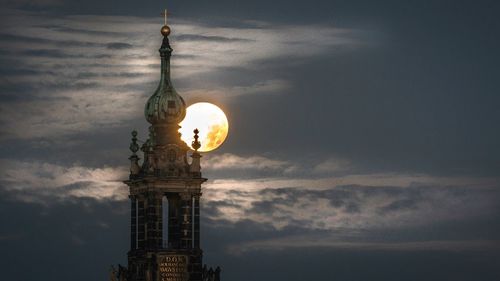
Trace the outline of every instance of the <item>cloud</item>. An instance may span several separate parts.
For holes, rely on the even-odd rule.
[[[49,7],[61,5],[64,2],[61,0],[2,0],[0,3],[8,7],[27,7],[25,6],[32,7]]]
[[[307,249],[315,248],[341,250],[380,251],[485,251],[498,246],[495,234],[499,226],[490,226],[491,234],[478,238],[483,231],[475,225],[482,225],[486,221],[496,221],[500,210],[497,203],[500,198],[500,186],[498,178],[458,177],[438,177],[422,174],[417,175],[389,173],[357,174],[345,170],[335,177],[308,178],[303,173],[300,178],[293,174],[283,177],[252,179],[239,178],[210,180],[203,188],[203,208],[205,216],[220,231],[234,231],[247,225],[259,237],[232,240],[226,244],[226,252],[234,256],[256,251],[273,251],[302,248]],[[304,171],[318,177],[316,168]],[[304,172],[303,167],[297,165],[297,169]]]
[[[499,185],[499,179],[490,177],[480,178],[482,177],[440,177],[422,174],[384,173],[360,174],[352,174],[348,174],[331,177],[308,178],[304,177],[272,177],[248,179],[218,179],[210,182],[210,186],[217,190],[221,190],[233,188],[235,189],[256,191],[268,188],[278,188],[307,186],[308,189],[323,190],[339,186],[355,185],[376,187],[395,186],[403,188],[408,188],[414,186],[448,186],[482,188],[492,188]]]
[[[237,97],[243,95],[266,94],[281,94],[286,93],[289,88],[291,87],[291,83],[285,80],[274,79],[272,80],[266,80],[257,82],[253,84],[242,86],[214,87],[208,90],[200,89],[187,89],[183,92],[183,96],[190,98],[202,98],[207,97],[220,99],[227,98],[232,98]]]
[[[204,213],[210,221],[235,223],[251,221],[280,231],[291,227],[312,230],[332,231],[336,229],[360,230],[401,227],[414,227],[460,219],[488,216],[495,212],[500,195],[498,178],[437,177],[421,174],[417,175],[397,174],[353,174],[347,173],[335,177],[307,178],[307,172],[298,164],[256,155],[242,156],[227,153],[207,157],[204,168],[208,174],[223,171],[229,175],[238,170],[274,171],[271,176],[257,179],[233,178],[210,180],[203,186],[203,203]],[[17,200],[50,204],[52,200],[63,201],[84,198],[99,200],[121,201],[127,199],[127,188],[121,181],[127,178],[128,169],[124,167],[88,167],[76,164],[67,166],[38,161],[26,162],[3,158],[0,163],[3,168],[0,174],[0,186]],[[297,169],[306,173],[298,177]],[[315,174],[314,168],[308,171]]]
[[[125,49],[129,49],[133,48],[133,45],[127,43],[119,42],[114,42],[110,43],[107,43],[106,46],[109,49],[116,49],[120,50]]]
[[[446,221],[491,215],[497,209],[495,201],[500,197],[498,179],[484,178],[442,178],[425,175],[414,176],[401,174],[372,174],[348,175],[331,178],[310,179],[298,178],[224,179],[208,181],[203,191],[210,217],[213,221],[224,220],[234,223],[250,220],[257,223],[271,226],[277,230],[293,227],[321,230],[331,230],[339,228],[366,229],[401,226],[419,226]]]
[[[46,58],[58,59],[81,58],[98,58],[100,59],[105,58],[109,58],[112,56],[108,54],[102,54],[90,55],[81,53],[77,54],[68,54],[58,49],[37,49],[35,50],[28,50],[21,52],[20,51],[20,55],[29,57]]]
[[[121,126],[125,122],[130,120],[141,113],[141,108],[136,106],[142,99],[140,94],[125,90],[118,92],[109,90],[96,93],[91,84],[73,84],[75,89],[71,92],[61,91],[53,92],[49,99],[36,99],[29,101],[23,100],[13,103],[4,103],[0,104],[2,115],[0,122],[2,126],[1,132],[5,138],[18,138],[57,137],[91,130],[108,129],[117,126]]]
[[[350,161],[344,159],[334,158],[330,158],[321,163],[317,164],[313,169],[314,172],[320,174],[329,174],[338,172],[342,172],[348,170],[352,168]]]
[[[24,139],[48,137],[54,138],[77,134],[83,131],[92,131],[127,125],[130,121],[142,119],[142,105],[153,91],[158,79],[159,66],[157,50],[161,40],[158,35],[158,25],[156,21],[144,18],[116,16],[75,16],[53,17],[42,14],[6,11],[0,37],[0,72],[4,77],[0,83],[2,94],[0,121],[2,139]],[[357,30],[341,29],[326,25],[298,26],[244,25],[234,28],[202,25],[191,21],[179,20],[171,37],[174,53],[172,62],[173,78],[179,92],[187,97],[206,99],[212,96],[219,98],[233,98],[245,95],[286,93],[293,83],[277,74],[244,76],[248,79],[236,81],[225,79],[226,71],[262,73],[265,68],[262,61],[293,57],[298,59],[332,52],[332,47],[354,47],[363,43],[356,35]],[[209,75],[210,81],[200,78]]]
[[[2,33],[0,36],[0,41],[5,47],[17,45],[22,43],[31,44],[51,46],[64,46],[69,47],[67,46],[84,47],[98,47],[103,45],[95,42],[82,41],[72,40],[64,40],[63,38],[55,39],[56,40],[37,37],[33,37],[20,35],[16,34]],[[38,49],[27,49],[32,51],[36,51]]]
[[[229,153],[219,154],[220,155],[209,156],[204,160],[204,164],[203,168],[209,170],[247,170],[251,169],[260,170],[273,170],[292,171],[296,169],[296,166],[290,162],[272,159],[261,156],[256,155],[248,156],[240,156],[233,154]]]
[[[230,245],[227,249],[230,254],[236,255],[240,255],[247,252],[258,251],[272,251],[299,248],[315,248],[341,250],[378,251],[409,251],[413,252],[428,251],[449,251],[453,252],[474,251],[481,251],[500,250],[500,241],[494,240],[458,240],[412,241],[401,242],[391,241],[378,242],[346,241],[341,240],[330,237],[315,237],[315,238],[304,236],[295,236],[283,238],[246,242],[236,245]]]
[[[294,169],[303,170],[299,164],[256,155],[244,156],[227,154],[209,156],[204,167],[208,174],[223,171],[229,175],[238,170],[273,170],[273,175],[284,174],[280,177],[266,177],[258,179],[233,178],[210,180],[202,187],[203,197],[202,204],[204,219],[219,230],[223,228],[237,228],[242,225],[252,225],[260,229],[262,235],[253,239],[225,243],[229,254],[240,254],[251,251],[276,250],[301,247],[321,247],[337,249],[404,250],[456,250],[483,249],[493,242],[488,237],[480,240],[462,242],[467,236],[454,237],[444,231],[440,237],[425,235],[425,240],[415,240],[411,233],[438,225],[491,219],[499,212],[497,203],[500,198],[498,179],[492,178],[438,177],[421,174],[417,175],[397,174],[352,174],[348,171],[335,177],[305,178],[308,172],[316,176],[314,166],[299,178]],[[48,205],[82,199],[100,202],[119,202],[127,200],[128,189],[121,181],[127,178],[128,171],[127,167],[89,167],[76,164],[67,166],[37,161],[30,162],[2,159],[0,163],[3,168],[0,172],[0,186],[6,197],[18,201]]]
[[[2,170],[0,173],[0,185],[3,190],[13,195],[19,201],[49,204],[52,201],[68,200],[80,198],[89,198],[97,200],[123,200],[127,198],[128,192],[127,188],[121,181],[125,179],[128,171],[126,167],[120,167],[114,168],[110,167],[96,168],[86,167],[75,165],[69,167],[40,162],[24,162],[8,159],[1,159],[0,164]]]
[[[253,40],[241,38],[232,38],[220,36],[209,36],[197,34],[182,34],[174,37],[176,38],[174,39],[181,41],[202,41],[223,42],[252,42]]]

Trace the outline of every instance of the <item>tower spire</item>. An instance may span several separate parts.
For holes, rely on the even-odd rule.
[[[186,112],[186,106],[184,100],[177,92],[173,86],[170,76],[170,60],[173,50],[170,45],[168,37],[172,31],[168,25],[163,25],[161,29],[161,33],[163,37],[162,43],[159,50],[161,63],[161,71],[159,84],[155,92],[148,100],[145,107],[145,116],[148,122],[151,123],[155,133],[155,144],[162,146],[170,144],[178,145],[184,152],[189,149],[185,143],[180,138],[178,131],[179,127],[178,124],[184,119]],[[163,13],[165,22],[167,12]]]
[[[200,212],[201,186],[206,180],[201,174],[198,136],[195,130],[196,140],[192,145],[195,150],[192,155],[192,164],[187,161],[188,145],[180,139],[179,124],[185,117],[186,107],[183,99],[176,91],[170,79],[170,58],[173,51],[169,43],[170,28],[166,23],[166,9],[161,33],[163,38],[159,51],[161,63],[161,77],[158,87],[145,105],[145,117],[150,124],[149,137],[142,146],[143,160],[140,167],[138,152],[139,148],[137,132],[133,130],[130,148],[132,152],[130,175],[126,183],[129,187],[131,208],[130,217],[130,229],[131,247],[128,253],[128,269],[120,266],[118,272],[114,269],[111,280],[144,281],[162,281],[171,280],[194,281],[212,280],[219,281],[219,270],[206,270],[202,261],[203,252],[200,246]]]

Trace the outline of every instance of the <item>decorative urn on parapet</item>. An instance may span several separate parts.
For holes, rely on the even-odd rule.
[[[123,182],[129,186],[131,207],[130,234],[130,248],[127,267],[119,265],[117,271],[113,266],[110,275],[110,281],[220,281],[220,267],[207,269],[202,260],[203,252],[200,246],[200,210],[201,186],[207,179],[202,177],[200,160],[201,156],[198,150],[201,146],[198,135],[199,131],[195,130],[192,144],[191,163],[188,162],[187,155],[191,150],[181,138],[178,125],[186,116],[186,106],[184,100],[173,87],[170,76],[170,59],[172,52],[168,36],[172,30],[165,24],[161,30],[163,40],[159,50],[161,61],[161,74],[158,88],[148,100],[145,107],[145,118],[150,123],[148,139],[139,147],[136,130],[132,132],[132,141],[130,147],[132,154],[129,158],[131,164],[129,180]],[[142,165],[137,153],[140,149],[143,153]]]

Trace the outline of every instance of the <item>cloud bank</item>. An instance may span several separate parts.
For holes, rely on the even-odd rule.
[[[484,249],[494,242],[487,239],[464,242],[449,239],[448,234],[421,241],[405,234],[406,229],[423,229],[436,225],[458,221],[471,221],[494,217],[499,211],[497,202],[500,198],[500,191],[497,178],[436,177],[428,175],[392,174],[358,174],[354,168],[334,177],[317,175],[318,167],[324,164],[329,169],[330,158],[320,162],[308,169],[300,164],[258,156],[242,156],[227,153],[207,157],[203,172],[210,177],[211,173],[222,173],[229,175],[240,169],[248,173],[252,171],[273,170],[273,177],[212,179],[202,188],[204,217],[215,227],[222,229],[236,227],[241,224],[254,224],[265,230],[262,238],[230,243],[225,247],[229,253],[238,255],[248,251],[274,250],[301,247],[355,248],[397,250],[434,249],[444,250],[459,249]],[[69,167],[40,162],[13,162],[3,159],[1,164],[5,167],[0,174],[2,190],[8,192],[13,200],[47,205],[84,198],[100,201],[126,201],[128,189],[121,181],[127,177],[128,167],[111,167],[95,168],[76,165]],[[386,236],[388,232],[400,233],[397,237]],[[374,234],[384,232],[379,240]]]
[[[145,18],[114,16],[69,16],[56,18],[37,14],[18,12],[14,15],[4,11],[5,24],[0,35],[0,68],[3,78],[0,82],[1,96],[0,114],[1,134],[3,138],[19,138],[23,139],[48,137],[53,138],[120,126],[140,118],[144,101],[153,91],[159,76],[159,60],[157,52],[160,40],[157,22]],[[295,61],[333,51],[337,48],[352,48],[363,43],[353,35],[359,31],[318,25],[305,27],[283,25],[278,26],[261,23],[232,28],[227,27],[207,26],[196,22],[180,20],[175,26],[171,39],[174,50],[172,71],[178,90],[187,98],[201,96],[223,99],[243,95],[266,94],[285,94],[291,83],[283,77],[249,77],[232,81],[224,78],[226,72],[258,71],[266,67],[261,62],[290,57]],[[312,27],[316,32],[310,33]]]

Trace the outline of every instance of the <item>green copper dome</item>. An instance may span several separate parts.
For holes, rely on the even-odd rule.
[[[168,35],[164,36],[162,45],[159,50],[161,59],[161,77],[159,85],[155,92],[148,100],[145,107],[145,116],[148,122],[154,125],[157,124],[178,124],[184,119],[186,112],[186,106],[182,97],[178,95],[171,82],[170,77],[170,60],[172,49],[169,44]]]

